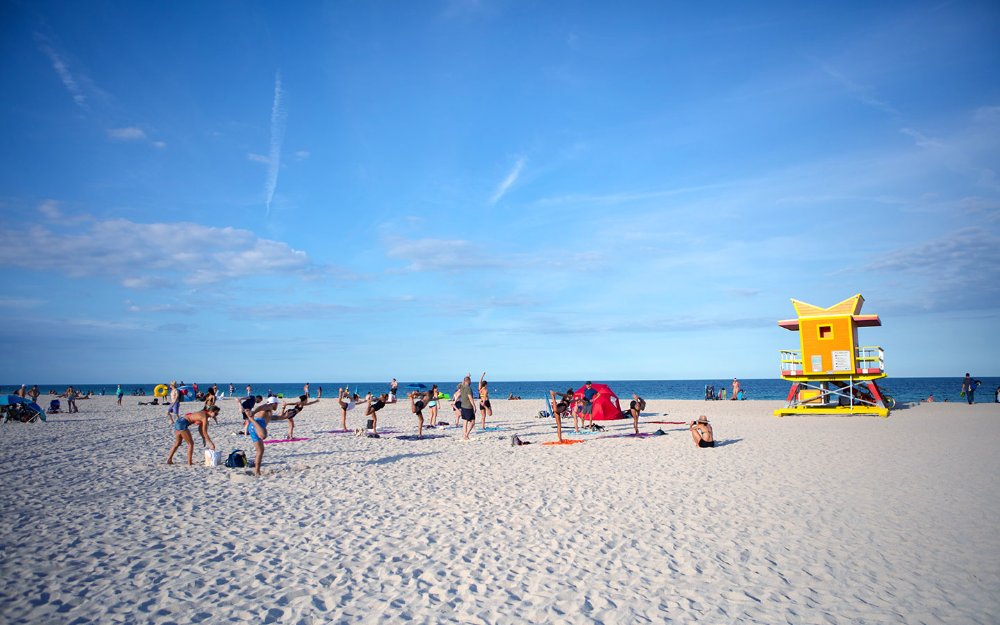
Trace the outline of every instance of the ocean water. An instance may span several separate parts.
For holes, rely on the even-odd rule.
[[[731,393],[731,378],[689,380],[593,380],[610,386],[621,399],[630,399],[632,392],[647,399],[703,399],[706,385],[725,388]],[[936,377],[886,378],[878,382],[879,386],[893,396],[897,402],[916,402],[933,394],[937,401],[966,402],[965,398],[960,397],[962,376],[949,377]],[[549,390],[577,389],[584,384],[582,380],[564,381],[489,381],[491,396],[500,399],[505,399],[511,394],[526,399],[541,399],[547,396]],[[749,400],[785,400],[791,384],[780,379],[740,379]],[[321,386],[325,397],[336,397],[338,388],[347,385],[351,391],[359,394],[388,392],[389,382],[310,382],[310,393],[314,398]],[[303,383],[263,383],[250,383],[255,394],[267,395],[268,391],[288,397],[302,394]],[[975,377],[983,383],[975,395],[976,403],[994,403],[996,390],[1000,385],[1000,377]],[[438,384],[441,392],[452,393],[458,381],[431,381],[417,382],[399,381],[399,391],[401,395],[417,388]],[[117,384],[83,384],[74,386],[79,392],[113,395]],[[38,385],[43,394],[39,402],[47,405],[46,396],[53,390],[62,393],[70,384]],[[150,396],[156,383],[122,385],[129,396],[141,388]],[[244,395],[247,382],[234,383],[237,397]],[[228,392],[229,382],[218,383],[220,391]],[[0,393],[11,392],[15,387],[0,387]],[[200,389],[209,386],[213,382],[198,382]]]

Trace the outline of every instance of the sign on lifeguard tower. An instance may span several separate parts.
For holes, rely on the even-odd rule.
[[[799,414],[872,414],[886,417],[895,403],[877,387],[876,380],[885,378],[883,349],[877,346],[858,346],[858,327],[881,326],[878,315],[860,315],[864,298],[858,294],[826,309],[792,299],[798,318],[777,322],[780,327],[799,332],[800,351],[781,350],[781,376],[792,383],[785,407],[774,411],[776,416]]]

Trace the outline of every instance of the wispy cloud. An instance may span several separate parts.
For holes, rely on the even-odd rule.
[[[854,81],[838,70],[827,64],[821,66],[822,71],[837,82],[843,87],[857,100],[869,106],[891,115],[899,115],[899,111],[887,102],[875,96],[875,89],[869,86],[863,85]]]
[[[101,276],[113,278],[127,288],[170,288],[180,284],[195,286],[209,285],[232,279],[273,275],[295,275],[304,277],[314,273],[326,273],[328,268],[314,265],[305,252],[293,249],[283,242],[259,238],[253,232],[229,227],[220,228],[191,223],[139,223],[124,219],[82,223],[70,233],[40,225],[22,229],[20,235],[0,248],[0,266],[39,271],[53,271],[73,277]],[[183,232],[184,245],[177,245],[177,232]],[[46,254],[36,253],[45,248]]]
[[[264,164],[270,164],[270,159],[266,156],[251,152],[247,154],[247,159],[251,161]]]
[[[233,318],[244,319],[248,318],[267,319],[325,319],[333,315],[356,312],[364,310],[358,307],[338,304],[310,302],[294,304],[278,304],[235,308],[232,312]]]
[[[147,135],[141,128],[134,126],[128,126],[130,127],[112,128],[107,130],[107,134],[110,139],[118,141],[138,141],[147,139]]]
[[[35,38],[41,51],[48,56],[54,70],[69,93],[76,105],[85,110],[88,108],[87,98],[82,89],[79,83],[70,70],[68,64],[64,59],[56,50],[49,38],[36,31]]]
[[[38,209],[46,219],[55,220],[62,218],[62,212],[60,207],[60,203],[56,200],[48,199],[43,201],[39,204]]]
[[[477,268],[502,266],[498,259],[488,258],[479,247],[467,240],[450,240],[431,238],[410,239],[394,237],[386,240],[387,254],[390,258],[400,259],[409,262],[403,270],[409,272],[432,271],[456,272]]]
[[[508,191],[517,181],[522,171],[526,161],[525,157],[520,157],[516,162],[508,174],[498,186],[491,197],[490,203],[495,204],[501,200]]]
[[[311,152],[307,150],[299,150],[295,152],[295,159],[301,161],[310,158]]]
[[[125,300],[125,308],[127,312],[135,314],[167,313],[187,315],[195,314],[196,309],[194,306],[187,304],[163,304],[143,305],[137,304],[129,300]]]
[[[286,113],[282,102],[283,96],[281,77],[281,72],[277,71],[275,79],[271,117],[270,149],[268,159],[268,168],[265,192],[267,214],[269,215],[273,198],[277,185],[280,167],[281,147],[283,141],[286,118]]]

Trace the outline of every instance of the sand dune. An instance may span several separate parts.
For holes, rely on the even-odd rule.
[[[721,448],[697,450],[684,426],[644,424],[642,431],[667,430],[667,436],[638,439],[585,434],[580,445],[510,447],[511,433],[535,443],[555,438],[551,420],[534,418],[544,401],[495,401],[497,432],[474,432],[474,441],[461,442],[459,429],[429,430],[426,440],[401,440],[417,429],[406,405],[384,408],[379,426],[399,431],[377,440],[327,433],[340,425],[334,400],[323,400],[297,418],[296,435],[311,440],[268,445],[261,479],[243,470],[203,467],[200,442],[193,467],[163,464],[173,436],[162,409],[100,398],[80,402],[78,415],[53,415],[47,424],[5,424],[0,431],[0,502],[4,511],[0,537],[0,613],[6,623],[390,622],[433,623],[995,623],[1000,621],[1000,455],[1000,405],[926,404],[896,411],[890,419],[827,417],[777,419],[769,415],[776,402],[650,401],[643,420],[690,420],[703,412],[711,417]],[[245,438],[233,435],[240,423],[234,401],[223,401],[222,425],[210,430],[220,450],[251,449]],[[616,421],[607,434],[626,433],[632,425]],[[273,423],[271,436],[285,438],[286,427]],[[349,414],[349,426],[361,426],[361,412]]]

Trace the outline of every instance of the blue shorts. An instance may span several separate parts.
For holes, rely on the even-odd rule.
[[[186,431],[191,424],[187,419],[182,417],[178,417],[174,423],[174,429],[177,431]]]
[[[248,423],[247,428],[247,433],[250,437],[252,442],[262,442],[262,439],[258,436],[256,428],[254,427],[252,423]],[[266,419],[260,418],[253,420],[258,424],[264,429],[266,438],[266,430],[267,424]]]
[[[168,414],[172,414],[171,413],[180,415],[179,414],[180,408],[180,402],[175,402],[171,404],[170,405],[168,409]]]

